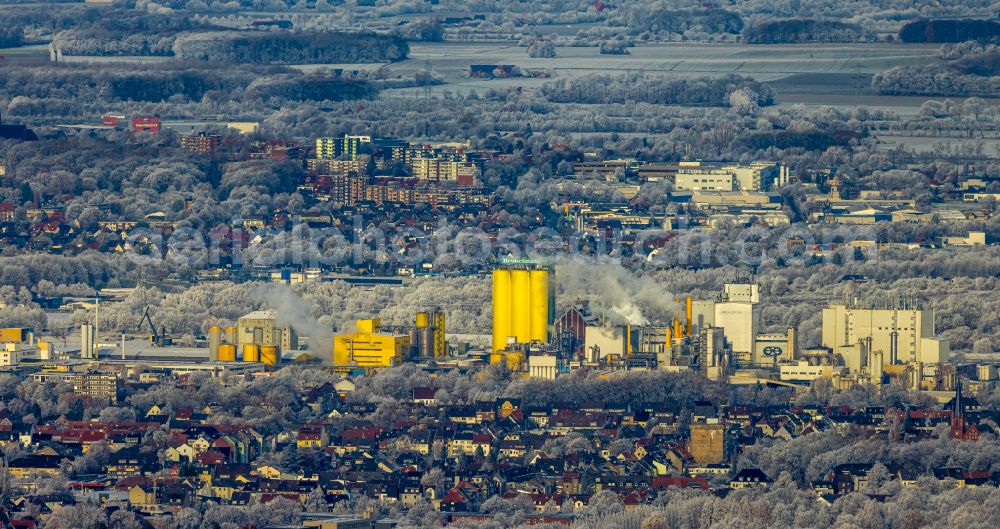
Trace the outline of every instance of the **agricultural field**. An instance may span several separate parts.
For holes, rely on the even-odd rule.
[[[942,137],[914,136],[875,135],[874,139],[878,149],[887,151],[902,148],[920,154],[933,152],[936,146],[946,146],[948,150],[973,147],[982,143],[982,152],[987,155],[995,156],[1000,154],[1000,138],[964,138]]]
[[[645,45],[631,48],[628,56],[601,55],[594,47],[558,47],[556,58],[529,58],[524,48],[513,44],[447,43],[412,43],[409,60],[391,65],[393,71],[406,75],[428,68],[445,83],[432,89],[436,91],[449,90],[462,93],[514,86],[531,87],[546,82],[545,78],[526,78],[491,80],[469,78],[468,69],[470,64],[512,64],[531,72],[542,72],[554,78],[613,72],[643,72],[677,78],[740,74],[770,83],[776,92],[778,104],[833,105],[837,106],[882,105],[918,108],[928,98],[883,98],[872,93],[869,87],[871,75],[895,66],[923,64],[936,60],[937,46],[882,44],[825,44],[760,46],[733,44],[667,44]],[[396,92],[415,95],[422,91],[416,89],[404,89]]]

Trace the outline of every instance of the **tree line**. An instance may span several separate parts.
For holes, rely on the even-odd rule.
[[[923,19],[912,21],[903,25],[899,32],[899,39],[904,42],[911,43],[957,43],[967,41],[983,41],[996,42],[1000,37],[1000,22],[986,19],[978,20],[944,19]]]
[[[791,19],[770,20],[753,23],[745,28],[742,35],[744,42],[752,44],[804,43],[811,42],[856,42],[871,38],[871,35],[866,32],[857,24],[835,20],[823,20],[795,18]]]
[[[178,37],[173,48],[174,55],[182,59],[249,64],[316,64],[396,62],[405,59],[410,51],[405,40],[396,35],[383,35],[370,32],[261,33],[235,32],[211,32],[207,33],[187,33]]]
[[[6,68],[0,78],[0,97],[11,100],[13,114],[26,113],[19,106],[35,100],[44,103],[54,99],[73,106],[79,111],[86,105],[120,102],[156,102],[184,100],[200,103],[207,94],[212,100],[224,97],[228,100],[246,101],[272,98],[279,101],[338,101],[371,97],[378,92],[377,85],[366,80],[321,73],[308,74],[280,67],[237,67],[225,64],[207,64],[195,61],[179,62],[140,66],[116,64],[97,66],[71,63],[48,64]],[[77,112],[70,110],[63,115],[71,115]]]
[[[710,8],[678,9],[675,3],[661,2],[651,5],[642,3],[634,6],[627,12],[626,27],[631,34],[647,33],[671,33],[682,34],[691,29],[698,29],[707,33],[723,33],[738,34],[744,27],[743,18],[736,12],[719,8]]]
[[[189,17],[160,14],[121,9],[106,11],[104,16],[88,24],[81,24],[59,32],[53,40],[53,44],[67,55],[104,56],[169,56],[173,54],[173,45],[176,37],[180,32],[196,30],[208,30],[214,26],[197,22]]]
[[[692,79],[675,79],[637,74],[617,75],[591,75],[569,79],[562,79],[542,85],[540,92],[549,102],[558,103],[612,104],[618,103],[638,102],[663,105],[716,106],[729,106],[731,93],[745,89],[759,106],[773,104],[773,89],[748,77],[736,75],[728,75],[721,77],[704,77]]]

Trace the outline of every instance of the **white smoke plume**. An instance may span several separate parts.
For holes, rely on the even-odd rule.
[[[291,326],[300,337],[304,336],[308,337],[308,350],[320,358],[327,358],[332,352],[332,330],[327,326],[322,325],[311,311],[312,305],[298,294],[293,287],[287,285],[275,283],[259,283],[254,285],[254,294],[261,304],[271,309],[275,312],[279,324]]]
[[[675,299],[675,294],[668,291],[653,278],[637,275],[625,268],[615,259],[589,260],[585,261],[569,258],[556,263],[554,282],[556,286],[557,304],[560,311],[579,300],[588,301],[591,312],[604,318],[609,325],[622,324],[641,325],[653,323],[669,323],[675,315],[683,315],[684,309]]]

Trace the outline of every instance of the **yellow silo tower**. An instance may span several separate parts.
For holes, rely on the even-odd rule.
[[[530,271],[522,269],[511,270],[511,306],[510,311],[511,335],[516,337],[517,343],[528,343],[531,339],[531,294]]]
[[[493,317],[493,351],[496,352],[505,348],[508,337],[512,335],[510,318],[511,302],[511,270],[499,268],[493,271],[492,299]]]
[[[552,312],[549,270],[534,263],[520,262],[514,264],[509,264],[493,269],[493,352],[504,350],[511,339],[516,343],[529,343],[533,341],[545,343],[549,342],[549,326],[552,321]]]
[[[549,274],[548,270],[542,269],[530,270],[530,285],[531,289],[530,310],[530,340],[548,343],[549,310]]]
[[[438,310],[433,313],[433,321],[434,327],[433,331],[434,337],[434,358],[447,357],[448,351],[445,333],[445,312]]]

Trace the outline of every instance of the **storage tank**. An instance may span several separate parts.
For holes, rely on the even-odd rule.
[[[426,312],[420,312],[416,314],[416,326],[419,330],[419,328],[425,328],[430,326],[430,315]]]
[[[530,271],[530,340],[548,343],[549,289],[549,274],[548,270],[540,269]]]
[[[518,343],[528,343],[531,339],[531,283],[529,270],[516,269],[511,271],[511,282],[510,286],[511,296],[510,309],[511,331],[510,335],[515,336]]]
[[[230,344],[235,346],[238,345],[238,329],[235,327],[230,327],[225,330],[225,339],[226,343]]]
[[[505,348],[508,336],[512,335],[510,314],[511,304],[511,270],[495,269],[492,274],[493,278],[492,306],[493,310],[493,328],[492,347],[494,352]]]
[[[243,357],[243,362],[260,362],[260,356],[259,352],[258,345],[254,344],[244,344],[242,351]]]
[[[218,361],[219,355],[219,348],[221,344],[222,336],[222,330],[217,327],[211,327],[208,332],[209,344],[209,361]]]
[[[94,357],[94,326],[86,323],[81,325],[81,358],[89,359]]]
[[[524,365],[525,356],[523,352],[510,352],[505,355],[506,364],[508,369],[512,371],[521,371]]]
[[[260,362],[266,365],[278,365],[278,347],[269,345],[265,345],[260,347]]]
[[[433,329],[427,327],[417,328],[418,348],[418,356],[423,357],[434,357],[434,338]]]
[[[222,344],[219,348],[219,362],[236,362],[236,346],[231,344]]]

